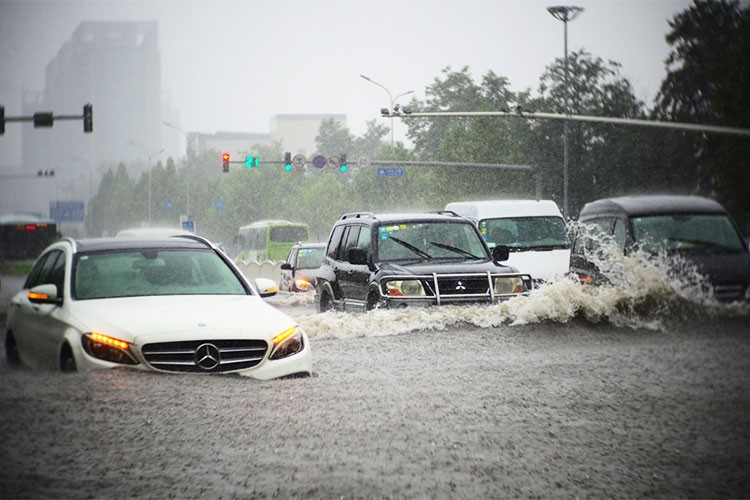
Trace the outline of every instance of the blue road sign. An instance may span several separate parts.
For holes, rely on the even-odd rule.
[[[222,211],[225,207],[224,201],[219,199],[214,202],[214,208],[218,211]]]
[[[84,201],[50,201],[50,218],[59,222],[80,222],[84,221]]]
[[[183,220],[181,223],[182,229],[188,231],[195,233],[195,224],[194,220],[190,219],[188,220]]]
[[[325,157],[321,155],[318,155],[313,158],[312,163],[315,168],[322,168],[326,165],[327,161],[326,157]]]
[[[399,167],[379,167],[377,170],[377,176],[400,177],[404,175],[404,169]]]
[[[165,202],[164,207],[165,210],[168,211],[172,210],[174,208],[174,204],[172,200],[169,200]]]

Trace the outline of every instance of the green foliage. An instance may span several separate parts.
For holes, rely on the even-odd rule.
[[[543,196],[563,204],[563,121],[519,118],[518,113],[564,113],[569,106],[571,114],[627,118],[645,118],[750,127],[750,15],[735,2],[724,1],[698,2],[674,18],[668,41],[672,46],[667,75],[652,111],[635,97],[631,83],[620,74],[620,65],[580,50],[570,54],[567,61],[570,98],[566,99],[565,59],[555,59],[541,75],[537,91],[512,92],[509,80],[490,71],[476,82],[466,66],[457,72],[448,67],[426,88],[424,102],[414,98],[403,107],[418,111],[504,111],[513,116],[457,118],[402,118],[414,149],[390,142],[391,123],[373,120],[360,138],[334,119],[323,121],[316,138],[318,154],[327,156],[347,154],[350,171],[344,174],[326,168],[287,172],[280,166],[263,162],[283,159],[284,144],[250,145],[244,155],[261,157],[260,168],[235,168],[222,174],[219,151],[204,151],[179,165],[170,158],[153,166],[150,173],[152,225],[178,226],[180,213],[193,215],[199,233],[229,246],[239,227],[262,219],[286,219],[310,224],[312,240],[326,241],[331,225],[344,213],[356,211],[388,212],[442,209],[447,202],[465,199],[533,197],[540,177]],[[573,217],[584,202],[612,195],[652,192],[704,192],[719,199],[741,220],[750,225],[750,140],[657,128],[593,123],[569,122],[569,214]],[[119,164],[108,169],[89,205],[86,234],[108,234],[147,222],[149,174],[143,166]],[[404,177],[376,177],[377,166],[388,166],[390,162],[426,161],[531,166],[534,171],[458,166],[444,167],[404,166]],[[360,169],[356,164],[361,156],[379,163]],[[165,201],[171,200],[175,208],[166,210]],[[128,172],[141,172],[132,180]]]

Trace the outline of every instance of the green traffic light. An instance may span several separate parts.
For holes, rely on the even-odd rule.
[[[250,168],[254,167],[259,168],[259,157],[255,157],[247,156],[246,159],[245,166],[246,168]]]
[[[289,172],[292,171],[292,165],[290,164],[286,164],[284,168],[285,170],[285,171]]]
[[[344,173],[345,172],[348,170],[348,166],[346,164],[342,164],[340,167],[340,172]]]

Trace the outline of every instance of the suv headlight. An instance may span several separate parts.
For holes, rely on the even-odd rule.
[[[273,340],[274,344],[274,347],[269,359],[274,360],[279,360],[298,353],[304,349],[304,340],[302,331],[299,327],[295,326],[277,335]]]
[[[515,294],[524,292],[524,283],[522,278],[517,276],[510,276],[506,277],[494,277],[494,293],[500,295]]]
[[[390,296],[426,296],[425,291],[421,281],[414,279],[412,280],[406,280],[390,281],[386,283],[387,294]]]

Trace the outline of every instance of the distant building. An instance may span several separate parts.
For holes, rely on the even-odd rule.
[[[346,127],[346,114],[284,114],[272,116],[270,120],[270,133],[224,132],[218,132],[214,134],[206,134],[195,132],[188,133],[188,143],[192,154],[197,154],[204,151],[213,150],[220,154],[229,153],[233,162],[241,160],[257,146],[269,146],[276,142],[281,143],[283,151],[292,153],[292,155],[303,154],[310,160],[317,151],[316,146],[316,139],[323,121],[332,119]]]
[[[161,137],[164,105],[161,94],[161,64],[158,43],[158,23],[154,21],[139,22],[82,22],[46,68],[45,87],[42,93],[25,95],[22,107],[25,115],[40,111],[50,111],[57,115],[81,115],[85,103],[93,104],[93,133],[83,134],[82,121],[55,121],[53,127],[48,129],[35,128],[25,123],[22,133],[22,162],[25,172],[54,168],[55,175],[41,196],[34,200],[39,206],[22,208],[48,213],[50,200],[88,200],[91,185],[96,185],[103,172],[98,171],[101,165],[115,165],[121,161],[148,163],[149,157],[163,148]],[[164,155],[152,158],[153,162],[167,159]]]

